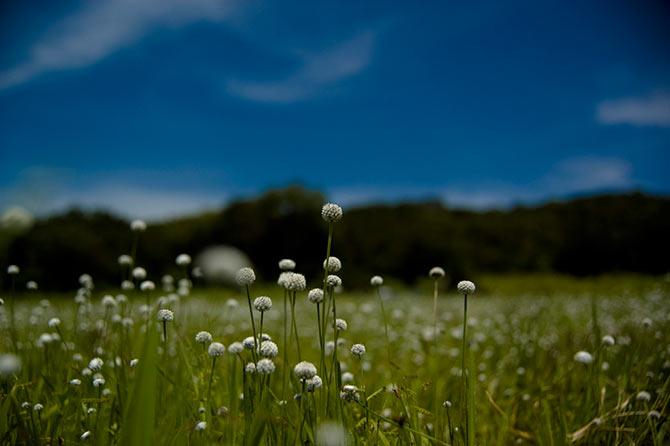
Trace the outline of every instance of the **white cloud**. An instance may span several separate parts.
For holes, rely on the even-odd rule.
[[[647,126],[670,127],[670,93],[666,92],[657,92],[647,97],[632,97],[605,101],[599,104],[597,110],[597,118],[600,123],[605,124],[624,124],[636,126]]]
[[[228,93],[253,101],[271,103],[288,103],[308,99],[318,94],[325,88],[361,72],[369,65],[372,55],[375,37],[374,32],[366,31],[351,39],[334,46],[315,53],[303,53],[299,55],[302,63],[296,72],[285,78],[277,80],[263,81],[229,80],[226,85]]]
[[[228,18],[235,10],[234,0],[100,0],[87,3],[82,9],[67,17],[47,32],[45,36],[32,46],[29,57],[23,62],[0,73],[0,89],[4,89],[24,83],[45,72],[81,68],[97,62],[118,50],[134,43],[155,27],[177,27],[203,20],[219,22]]]

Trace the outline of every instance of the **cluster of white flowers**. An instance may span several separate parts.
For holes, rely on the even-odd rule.
[[[265,312],[271,309],[272,307],[272,301],[270,297],[266,296],[260,296],[255,299],[253,304],[255,309],[260,312]]]
[[[271,359],[265,358],[259,360],[256,364],[256,369],[257,373],[265,375],[269,375],[275,371],[275,365],[274,363]]]
[[[351,348],[351,352],[352,354],[360,359],[366,352],[366,347],[362,344],[353,344]]]
[[[294,374],[299,380],[304,381],[313,378],[317,373],[317,369],[315,365],[307,361],[303,361],[295,365],[294,370]]]
[[[327,286],[333,288],[338,287],[342,285],[342,281],[340,277],[332,274],[327,276],[326,281]]]
[[[167,309],[160,309],[157,314],[157,318],[159,322],[169,322],[174,320],[174,314],[171,310]]]
[[[311,289],[308,293],[308,300],[312,303],[319,303],[323,302],[324,298],[324,294],[322,289],[318,288],[313,288],[315,289]]]
[[[278,346],[272,341],[267,340],[261,342],[259,349],[259,353],[263,356],[267,358],[273,358],[277,356],[278,352]]]

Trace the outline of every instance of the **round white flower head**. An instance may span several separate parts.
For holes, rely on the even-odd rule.
[[[135,267],[132,272],[132,275],[134,279],[139,280],[143,280],[146,278],[147,274],[146,270],[142,267]]]
[[[352,383],[354,380],[354,375],[350,372],[343,372],[341,376],[341,381],[344,383]]]
[[[144,280],[140,285],[140,290],[143,291],[151,291],[155,290],[155,284],[154,282],[149,280]]]
[[[204,431],[207,427],[207,422],[205,421],[199,421],[195,426],[195,430],[198,431]]]
[[[123,280],[121,284],[121,289],[125,291],[129,291],[134,289],[135,287],[133,282],[129,280]]]
[[[593,361],[593,356],[589,353],[585,351],[578,351],[574,356],[574,360],[580,363],[585,364],[591,364]]]
[[[260,296],[256,298],[255,299],[253,304],[255,309],[260,312],[265,312],[271,309],[272,305],[272,301],[270,297],[264,296]]]
[[[105,380],[103,377],[95,377],[92,382],[93,386],[95,387],[99,387],[104,386],[106,381]]]
[[[135,368],[138,364],[139,363],[139,359],[135,358],[131,360],[130,359],[129,365],[131,368]]]
[[[86,440],[90,438],[92,434],[91,431],[85,431],[80,437],[80,438],[82,441]]]
[[[336,204],[331,203],[327,203],[322,207],[322,211],[321,213],[322,217],[326,222],[331,223],[337,222],[341,220],[343,213],[342,208]]]
[[[642,325],[646,328],[648,328],[652,326],[653,322],[651,318],[647,317],[642,320]]]
[[[366,352],[366,347],[362,344],[353,344],[351,348],[351,352],[352,354],[360,359]]]
[[[352,385],[344,385],[340,394],[340,398],[346,402],[358,401],[359,399],[358,389]]]
[[[252,351],[255,345],[254,337],[252,336],[248,336],[250,337],[246,337],[242,342],[242,343],[245,348]]]
[[[111,308],[116,306],[117,304],[116,300],[113,296],[109,295],[104,295],[101,302],[104,307]]]
[[[20,268],[16,265],[9,265],[6,271],[8,275],[18,275],[20,271]]]
[[[383,279],[381,276],[375,275],[370,280],[370,284],[373,286],[379,286],[383,285]]]
[[[451,401],[447,400],[446,399],[443,403],[443,407],[448,409],[452,407],[452,405]]]
[[[94,372],[97,372],[101,370],[104,363],[102,359],[98,357],[92,358],[88,365],[88,369]]]
[[[75,386],[79,386],[81,385],[81,381],[82,380],[75,378],[69,381],[69,383],[70,385]]]
[[[166,322],[173,321],[174,319],[174,314],[171,310],[167,309],[160,309],[157,314],[157,318],[159,322]]]
[[[343,319],[338,318],[335,322],[335,326],[338,331],[346,331],[348,327],[347,322]]]
[[[278,263],[279,269],[282,271],[290,271],[294,270],[296,266],[296,262],[291,259],[281,259]]]
[[[37,412],[43,410],[43,405],[41,403],[37,403],[33,406],[33,410]]]
[[[334,273],[340,271],[342,267],[341,261],[337,257],[331,256],[328,259],[324,260],[323,264],[323,268],[327,270],[330,273]]]
[[[181,254],[177,256],[175,261],[177,266],[186,266],[190,264],[192,260],[190,256],[187,254]]]
[[[126,296],[123,294],[119,294],[117,295],[116,295],[115,299],[118,304],[122,304],[127,302],[127,296]]]
[[[611,346],[615,345],[615,339],[610,335],[605,335],[602,339],[602,344],[606,346]]]
[[[294,273],[290,271],[283,271],[285,272],[281,272],[278,278],[277,283],[280,287],[285,288],[287,288],[288,280],[289,276]]]
[[[31,280],[26,283],[26,288],[29,290],[34,291],[38,289],[38,285],[37,282]]]
[[[660,412],[653,410],[649,411],[649,412],[647,416],[650,418],[656,419],[656,420],[660,419]]]
[[[25,401],[21,404],[21,407],[24,409],[29,409],[31,408],[31,404],[29,402]]]
[[[643,390],[643,391],[638,392],[636,396],[636,400],[644,402],[649,402],[651,399],[651,394],[648,392]]]
[[[278,346],[272,341],[263,341],[260,346],[259,350],[261,355],[268,358],[273,358],[277,356],[278,352]]]
[[[327,276],[326,281],[327,286],[332,287],[337,287],[342,285],[342,281],[340,277],[332,274]]]
[[[324,298],[324,294],[322,289],[318,288],[313,288],[315,289],[310,290],[308,294],[308,300],[313,303],[319,303],[323,302]]]
[[[129,255],[125,254],[118,256],[118,264],[121,266],[131,266],[133,263],[133,258]]]
[[[11,376],[19,372],[21,368],[21,359],[17,356],[13,354],[0,354],[0,376]]]
[[[210,344],[208,348],[208,352],[209,356],[214,357],[222,356],[225,352],[225,350],[226,350],[224,345],[218,342],[214,342]]]
[[[435,279],[440,278],[445,276],[445,272],[443,268],[439,267],[433,267],[429,272],[430,277]]]
[[[59,318],[53,317],[55,318],[51,318],[48,322],[48,326],[51,328],[54,328],[59,326],[61,325],[61,321]]]
[[[322,379],[317,375],[315,375],[315,376],[305,381],[306,385],[306,389],[308,392],[312,392],[316,389],[322,387]]]
[[[294,370],[294,374],[299,380],[304,381],[313,378],[317,373],[317,369],[315,365],[307,361],[303,361],[295,365]]]
[[[256,278],[255,274],[252,268],[247,267],[243,267],[237,271],[236,276],[236,282],[241,286],[247,286],[252,284],[255,282]]]
[[[460,293],[469,295],[474,293],[476,288],[474,283],[470,281],[461,281],[457,284],[457,288]]]
[[[239,342],[234,342],[229,345],[228,350],[230,353],[234,354],[238,354],[242,352],[244,348],[243,344]]]
[[[136,219],[138,220],[133,220],[130,225],[131,231],[136,232],[143,232],[145,231],[147,227],[146,223],[142,220]]]
[[[252,374],[256,372],[256,364],[252,363],[254,362],[250,362],[246,364],[245,368],[245,372],[249,374]]]
[[[291,273],[286,276],[286,280],[285,285],[286,289],[293,291],[303,291],[306,287],[306,280],[303,274],[296,273]]]
[[[263,358],[258,361],[256,365],[256,370],[259,374],[263,374],[265,375],[273,373],[275,370],[275,365],[272,360],[267,358]]]
[[[200,344],[206,344],[212,342],[212,336],[209,332],[205,331],[201,331],[197,333],[195,337],[195,341]]]
[[[92,277],[88,274],[84,274],[80,275],[78,280],[80,284],[86,288],[90,289],[93,285],[93,281]]]

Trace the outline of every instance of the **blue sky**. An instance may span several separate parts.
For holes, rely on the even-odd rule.
[[[188,0],[99,0],[50,2],[3,2],[0,13],[0,210],[17,205],[39,214],[57,212],[73,205],[109,209],[130,217],[160,218],[214,208],[238,196],[253,195],[270,187],[299,183],[322,190],[344,205],[436,197],[451,205],[478,208],[502,207],[580,194],[637,189],[660,194],[670,194],[670,29],[670,7],[663,2],[589,1],[432,2],[382,1],[348,2]]]

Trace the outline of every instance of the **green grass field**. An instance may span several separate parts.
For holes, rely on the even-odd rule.
[[[670,359],[670,315],[668,285],[663,279],[632,276],[581,280],[550,276],[484,277],[478,281],[479,291],[468,298],[467,355],[462,357],[463,297],[452,290],[441,290],[437,302],[437,337],[434,333],[433,299],[430,281],[414,290],[382,288],[384,313],[375,292],[335,294],[337,317],[347,321],[347,330],[338,332],[337,358],[325,342],[333,341],[334,331],[326,327],[323,351],[320,342],[316,305],[306,300],[307,290],[295,293],[296,340],[290,321],[290,297],[287,303],[288,314],[287,341],[284,337],[284,290],[276,286],[251,287],[251,296],[268,295],[273,299],[273,308],[263,313],[262,328],[278,346],[272,374],[244,373],[245,364],[260,361],[251,348],[232,354],[229,345],[252,335],[247,297],[236,290],[193,289],[188,297],[157,299],[167,292],[129,293],[127,302],[101,298],[112,291],[93,291],[74,301],[72,296],[40,294],[4,297],[1,350],[19,356],[21,369],[11,369],[12,356],[3,356],[0,413],[0,441],[4,444],[107,444],[380,444],[658,444],[669,443],[668,415]],[[292,370],[299,360],[313,362],[324,385],[313,389],[298,380]],[[222,357],[210,357],[207,344],[196,343],[195,335],[204,330],[228,348]],[[163,324],[156,319],[159,306],[173,310],[175,320]],[[366,351],[359,359],[349,350],[356,343],[365,345]],[[591,361],[579,362],[574,359],[578,351],[589,351]],[[95,356],[103,360],[101,368],[86,368]],[[261,314],[254,310],[256,332],[261,332]],[[466,360],[467,382],[462,381],[461,361]],[[14,335],[9,313],[14,303]],[[150,300],[151,310],[140,307]]]

